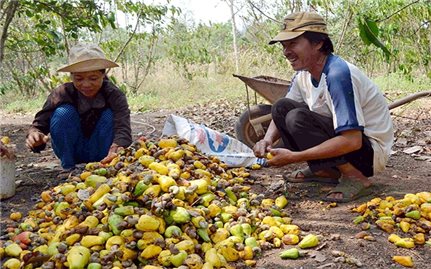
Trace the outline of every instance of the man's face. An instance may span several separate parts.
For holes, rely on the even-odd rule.
[[[102,86],[104,75],[101,71],[97,70],[99,71],[78,72],[72,73],[71,74],[72,81],[75,87],[79,92],[85,96],[90,98],[95,97]]]
[[[302,36],[289,40],[280,42],[283,47],[283,53],[290,63],[292,67],[295,71],[304,70],[308,70],[312,69],[315,64],[319,54],[319,50],[322,45],[321,43],[315,44],[310,43],[307,39]]]

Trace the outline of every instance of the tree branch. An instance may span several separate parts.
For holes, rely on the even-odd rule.
[[[30,67],[37,76],[37,78],[41,83],[44,87],[47,92],[49,92],[51,89],[49,85],[45,82],[43,78],[33,65],[32,62],[32,61],[27,54],[24,54],[25,58],[25,59]]]
[[[376,23],[384,21],[388,19],[405,9],[414,4],[418,3],[421,0],[416,0],[406,5],[395,12],[391,14],[385,18],[375,21],[378,22]]]
[[[0,21],[4,19],[3,18],[6,14],[6,8],[4,8],[4,7],[6,3],[6,1],[4,0],[0,0],[0,11],[3,11],[0,13],[1,17],[0,15]],[[5,9],[5,11],[2,10]]]
[[[153,39],[153,40],[150,47],[149,52],[148,60],[142,80],[138,84],[136,88],[136,91],[140,90],[139,89],[146,79],[149,73],[150,68],[152,63],[153,63],[153,60],[152,60],[154,52],[156,41],[156,39]]]
[[[60,21],[61,21],[62,28],[64,39],[64,43],[67,54],[68,57],[70,52],[69,48],[69,44],[65,29],[65,26],[63,17],[60,17]]]
[[[126,48],[131,41],[136,32],[139,25],[139,20],[142,14],[140,11],[137,18],[137,21],[134,29],[132,33],[130,34],[128,39],[125,43],[116,57],[114,61],[115,62],[117,61],[124,52]],[[106,72],[108,73],[110,70],[110,69]]]
[[[262,15],[273,21],[279,23],[283,23],[267,15],[257,7],[249,0],[247,2],[255,9],[259,11]]]
[[[21,82],[21,80],[22,76],[19,76],[14,70],[10,63],[7,60],[6,62],[6,67],[9,69],[10,73],[17,84],[20,91],[22,95],[26,95],[25,88]]]
[[[348,16],[347,14],[346,19],[343,25],[342,32],[339,38],[336,46],[335,51],[339,51],[338,50],[341,46],[343,42],[345,35],[346,32],[349,24],[353,16],[353,14],[352,10],[349,5],[348,12]],[[352,5],[356,5],[356,0],[355,3]]]
[[[431,20],[426,20],[428,21],[423,21],[425,22],[421,23],[421,25],[415,30],[413,35],[414,35],[424,26],[431,23]]]

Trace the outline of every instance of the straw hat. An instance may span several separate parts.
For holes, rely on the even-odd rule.
[[[285,18],[282,30],[268,43],[273,44],[279,42],[296,38],[302,34],[307,31],[328,34],[325,21],[319,14],[312,12],[297,12],[289,15]]]
[[[69,63],[56,71],[61,72],[84,72],[100,70],[110,68],[116,67],[120,66],[116,63],[107,59],[104,54],[100,47],[94,44],[79,44],[71,48],[69,56]]]

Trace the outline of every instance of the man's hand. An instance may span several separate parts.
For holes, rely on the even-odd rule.
[[[26,140],[26,146],[30,149],[32,150],[37,147],[45,144],[49,141],[49,137],[38,131],[31,131],[28,136]]]
[[[265,153],[269,150],[272,143],[266,140],[262,139],[263,140],[258,141],[253,148],[254,153],[256,157],[261,157],[261,158],[265,157]]]
[[[117,152],[122,149],[124,148],[117,145],[118,144],[113,143],[110,148],[108,153],[106,157],[100,161],[100,163],[105,164],[110,163],[114,158],[118,156]]]
[[[281,148],[274,148],[276,149],[271,149],[270,152],[273,157],[269,160],[268,161],[268,165],[271,166],[282,166],[293,163],[299,162],[298,153],[296,152],[290,151],[289,149]]]

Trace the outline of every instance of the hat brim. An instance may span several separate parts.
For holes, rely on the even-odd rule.
[[[78,62],[64,66],[57,70],[57,72],[85,72],[94,71],[117,67],[119,66],[118,64],[112,61],[105,59],[89,59],[87,60]]]
[[[305,31],[298,31],[292,32],[282,31],[273,38],[269,43],[270,45],[275,44],[275,43],[284,41],[293,39],[305,33]]]

